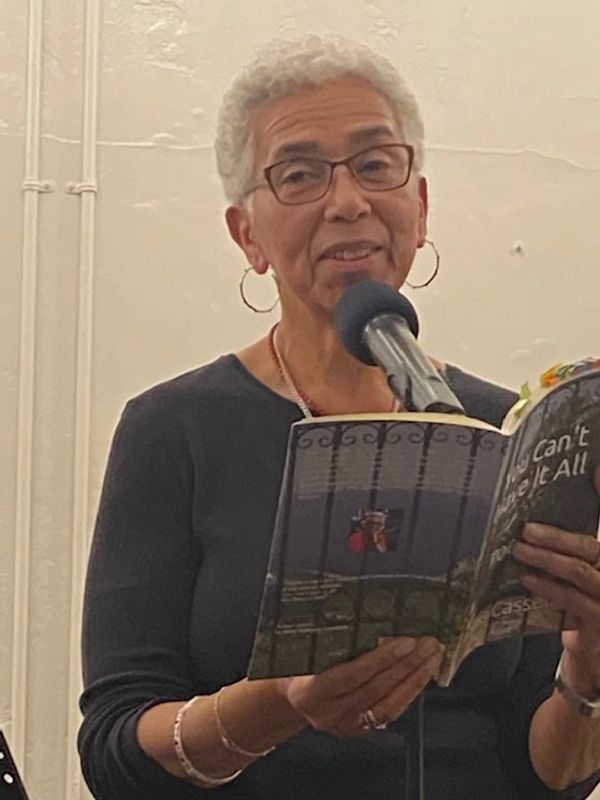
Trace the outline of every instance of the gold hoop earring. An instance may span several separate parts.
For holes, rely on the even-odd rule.
[[[440,265],[440,256],[439,252],[437,248],[432,240],[425,239],[425,243],[430,246],[433,250],[435,255],[435,266],[434,271],[430,278],[425,282],[421,284],[417,285],[412,284],[407,280],[405,281],[408,286],[413,289],[418,289],[423,288],[431,284],[436,277],[438,273]]]
[[[255,313],[269,313],[275,309],[280,299],[278,295],[275,301],[270,308],[260,309],[251,304],[248,300],[245,294],[244,284],[249,273],[254,271],[253,267],[249,267],[244,270],[242,278],[239,285],[239,290],[243,303]],[[271,276],[275,282],[275,277],[271,275]]]

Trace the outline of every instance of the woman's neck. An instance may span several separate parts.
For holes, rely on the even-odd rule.
[[[394,397],[380,368],[363,364],[348,353],[343,346],[331,321],[313,319],[309,325],[296,325],[283,318],[274,334],[277,350],[293,383],[300,393],[309,396],[318,408],[330,413],[388,412],[393,408]]]

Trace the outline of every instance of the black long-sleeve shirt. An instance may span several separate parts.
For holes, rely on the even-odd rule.
[[[79,736],[82,770],[97,800],[198,800],[207,795],[216,800],[398,800],[403,797],[405,722],[402,718],[385,729],[354,738],[338,738],[308,728],[248,767],[235,782],[209,792],[166,772],[140,749],[135,730],[141,713],[155,704],[210,693],[245,676],[257,618],[290,424],[301,417],[297,406],[271,391],[250,374],[236,357],[231,355],[153,388],[128,403],[115,434],[105,478],[89,565],[85,597],[83,651],[85,690],[80,701],[84,719]],[[449,689],[428,686],[425,697],[426,779],[428,800],[544,800],[586,797],[596,783],[594,779],[562,793],[548,790],[537,777],[529,759],[527,741],[530,719],[538,705],[552,693],[552,680],[560,650],[559,636],[535,636],[490,643],[468,657]],[[498,425],[515,398],[514,394],[448,366],[446,377],[470,414]]]

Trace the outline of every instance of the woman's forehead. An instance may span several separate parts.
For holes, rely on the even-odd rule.
[[[255,111],[251,120],[252,133],[257,163],[272,162],[295,155],[328,154],[333,149],[368,146],[371,141],[398,141],[402,134],[390,103],[380,91],[365,81],[345,78],[295,92],[266,102]]]

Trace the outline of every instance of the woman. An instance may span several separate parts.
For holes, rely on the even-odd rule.
[[[89,566],[84,623],[84,718],[79,743],[85,777],[98,800],[182,800],[207,796],[234,798],[401,798],[404,792],[404,711],[438,672],[442,648],[434,639],[393,639],[354,661],[313,676],[248,682],[245,677],[261,594],[288,430],[304,414],[388,411],[397,407],[381,371],[357,362],[343,351],[331,321],[336,301],[348,283],[367,276],[399,288],[406,280],[417,249],[425,244],[428,198],[423,166],[423,132],[417,104],[391,64],[358,45],[313,37],[302,43],[270,45],[236,81],[223,102],[216,145],[219,167],[230,205],[225,215],[229,231],[257,275],[274,272],[281,304],[281,321],[269,335],[241,351],[147,391],[128,404],[113,441]],[[595,783],[592,773],[600,766],[599,723],[581,716],[551,685],[561,647],[558,636],[491,643],[470,657],[449,689],[426,689],[426,768],[429,799],[585,797]],[[522,547],[519,557],[554,574],[583,576],[566,580],[556,601],[580,614],[580,629],[565,638],[564,678],[582,695],[590,697],[600,684],[599,573],[589,566],[599,558],[566,532],[537,532],[547,536]],[[511,393],[447,366],[444,374],[470,413],[498,424],[515,397]],[[542,596],[555,592],[556,583],[539,578],[530,588]]]

